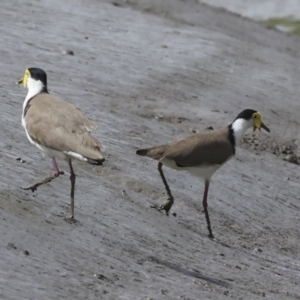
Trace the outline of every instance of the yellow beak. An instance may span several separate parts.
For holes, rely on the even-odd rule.
[[[261,127],[262,128],[268,132],[270,132],[270,129],[262,122],[261,121],[260,127],[258,127],[254,125],[253,128],[253,133],[256,129],[260,129],[258,130],[261,131]]]
[[[261,124],[261,128],[262,128],[268,132],[270,132],[270,130],[262,121]]]
[[[20,79],[15,83],[18,84],[22,84],[24,81],[24,77]]]

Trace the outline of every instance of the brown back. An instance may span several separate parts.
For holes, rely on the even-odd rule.
[[[165,158],[174,160],[177,165],[183,167],[189,167],[208,164],[222,164],[234,154],[234,148],[230,142],[229,137],[229,131],[228,127],[223,128],[208,132],[191,135],[183,139],[164,145],[143,150],[139,150],[141,155],[145,155],[154,159],[159,160]]]
[[[31,99],[25,112],[26,129],[32,140],[46,147],[60,151],[70,151],[78,153],[85,157],[96,160],[104,157],[100,150],[101,144],[88,133],[97,127],[93,122],[89,120],[75,107],[71,104],[60,99],[52,95],[42,93]]]

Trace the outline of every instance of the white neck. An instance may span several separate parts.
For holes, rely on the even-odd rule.
[[[27,101],[31,98],[35,96],[44,90],[44,84],[39,80],[31,79],[33,78],[29,77],[27,83],[28,92],[26,97],[25,100],[26,101],[27,99]]]
[[[231,124],[231,128],[232,127],[235,140],[235,144],[237,145],[245,132],[247,129],[253,126],[253,121],[252,119],[248,120],[242,119],[244,118],[240,118],[236,120]]]
[[[39,80],[35,80],[30,77],[29,76],[27,83],[28,92],[23,104],[22,123],[24,127],[25,125],[24,116],[24,112],[26,107],[29,100],[38,94],[42,92],[45,88],[44,84]]]

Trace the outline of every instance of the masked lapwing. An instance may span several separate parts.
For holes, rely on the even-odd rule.
[[[136,154],[149,157],[158,161],[158,169],[168,195],[168,201],[163,205],[159,206],[151,206],[164,211],[168,214],[174,202],[172,194],[163,172],[162,167],[164,165],[173,169],[187,171],[191,174],[202,178],[205,182],[205,187],[203,197],[203,206],[210,238],[214,238],[213,237],[208,211],[207,199],[210,180],[213,174],[224,164],[235,155],[236,146],[244,133],[248,128],[253,127],[253,131],[262,128],[268,132],[270,132],[269,128],[262,122],[261,114],[257,111],[250,109],[246,109],[241,112],[229,126],[223,128],[203,133],[197,133],[171,143],[150,148],[137,150]]]
[[[56,178],[61,174],[56,162],[56,158],[65,160],[68,162],[70,170],[71,192],[70,219],[74,219],[74,206],[75,174],[72,165],[72,159],[77,159],[95,165],[101,165],[105,160],[104,155],[101,150],[101,146],[98,140],[90,135],[91,131],[96,128],[95,123],[86,118],[77,108],[55,96],[48,93],[47,82],[47,76],[44,70],[37,68],[30,68],[25,70],[25,75],[16,83],[20,84],[23,83],[23,86],[29,90],[23,104],[22,121],[28,140],[40,150],[43,154],[52,158],[54,170],[54,175],[47,178],[22,189],[35,191],[38,186],[47,183]]]

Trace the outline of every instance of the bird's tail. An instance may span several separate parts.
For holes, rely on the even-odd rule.
[[[151,158],[157,160],[161,159],[164,155],[165,149],[166,149],[166,145],[160,145],[162,146],[151,147],[153,148],[141,149],[137,150],[136,153],[137,155],[150,157]]]
[[[93,159],[87,158],[87,162],[90,164],[95,165],[102,165],[102,164],[105,160],[105,158],[94,160],[96,159]]]
[[[140,149],[136,151],[136,154],[142,156],[146,156],[148,152],[149,149]]]

